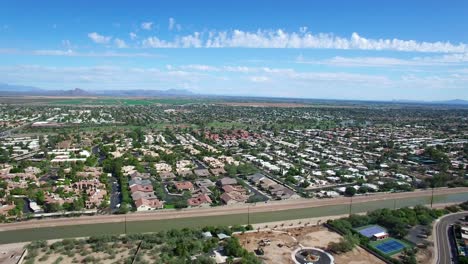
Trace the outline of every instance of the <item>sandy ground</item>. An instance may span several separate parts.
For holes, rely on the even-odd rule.
[[[45,227],[50,227],[72,225],[76,225],[130,221],[160,220],[164,219],[185,218],[203,216],[211,216],[237,214],[245,214],[250,209],[250,213],[280,211],[283,210],[309,208],[331,205],[349,204],[350,199],[346,197],[329,199],[301,199],[281,201],[271,201],[267,203],[259,203],[253,206],[245,204],[232,206],[224,206],[208,208],[196,208],[180,210],[168,210],[144,213],[133,213],[125,215],[107,215],[83,216],[71,219],[67,218],[33,220],[22,222],[3,224],[0,225],[0,231]],[[402,193],[379,193],[374,195],[362,196],[357,196],[353,198],[353,204],[374,201],[380,201],[388,199],[401,199],[415,197],[426,197],[431,195],[431,190],[421,190],[417,191]],[[468,188],[441,188],[434,191],[434,195],[468,192]]]
[[[434,255],[434,251],[433,253],[434,248],[432,246],[425,249],[419,249],[416,255],[417,263],[432,263]]]
[[[330,242],[338,242],[341,237],[339,234],[330,231],[322,226],[308,226],[304,227],[287,228],[275,230],[252,232],[238,235],[241,243],[248,251],[255,252],[259,247],[260,240],[271,240],[270,244],[263,247],[264,255],[259,257],[267,264],[274,264],[279,263],[290,264],[294,264],[291,258],[291,253],[296,249],[300,247],[313,247],[320,248],[325,250]],[[345,254],[333,254],[336,263],[357,264],[364,264],[385,263],[358,246],[352,251]]]
[[[24,251],[24,246],[28,243],[14,243],[16,244],[11,244],[1,245],[0,250],[0,264],[16,264],[21,257]]]
[[[276,237],[282,244],[287,246],[265,248],[267,253],[271,251],[268,257],[263,258],[269,263],[275,263],[268,260],[283,259],[287,263],[293,263],[290,259],[290,255],[293,249],[290,247],[299,245],[325,248],[332,241],[338,241],[340,236],[336,232],[331,232],[324,228],[316,226],[327,221],[349,216],[347,215],[341,215],[283,221],[253,224],[255,230],[253,233],[260,231],[263,236],[253,235],[250,233],[244,234],[245,238],[241,242],[249,251],[253,251],[258,248],[258,241],[265,238]],[[336,263],[367,264],[365,263],[383,263],[361,248],[357,248],[350,252],[340,255],[334,255]],[[4,244],[0,245],[0,264],[11,264],[16,263],[15,259],[22,254],[24,246],[29,243],[14,243],[10,244]],[[417,256],[418,263],[431,263],[433,258],[433,246],[426,249],[419,249]],[[437,204],[435,208],[442,208],[450,204]],[[146,255],[142,258],[150,262],[153,259],[149,256]],[[56,255],[48,257],[50,260],[54,260],[60,256]],[[58,240],[56,239],[48,241],[49,245]],[[284,234],[285,230],[291,234]],[[432,235],[428,239],[432,241]],[[108,263],[113,263],[109,259]]]

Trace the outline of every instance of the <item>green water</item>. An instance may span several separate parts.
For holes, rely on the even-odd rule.
[[[49,239],[80,237],[107,234],[115,234],[130,233],[153,232],[174,228],[193,227],[200,227],[214,225],[224,225],[247,224],[249,218],[251,223],[258,223],[326,216],[345,214],[349,213],[350,207],[349,203],[340,205],[326,206],[306,209],[298,209],[257,213],[251,213],[250,217],[246,214],[184,218],[164,220],[156,220],[132,222],[122,223],[113,223],[52,227],[8,231],[0,232],[0,244]],[[353,213],[365,212],[381,208],[396,208],[426,204],[430,204],[430,197],[417,197],[419,198],[393,199],[355,204],[352,205],[351,209]],[[434,203],[444,203],[463,202],[468,200],[468,193],[460,193],[456,194],[434,196]]]

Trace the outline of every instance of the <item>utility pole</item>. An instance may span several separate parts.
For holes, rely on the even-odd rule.
[[[126,214],[124,217],[125,221],[124,221],[125,235],[127,235],[127,219]]]
[[[250,225],[250,204],[248,204],[248,225]]]
[[[434,186],[432,186],[431,199],[431,208],[433,208],[434,193]]]
[[[352,212],[352,207],[353,197],[352,195],[350,199],[349,212],[349,216],[351,216]]]
[[[396,210],[396,201],[398,200],[394,199],[394,210]]]

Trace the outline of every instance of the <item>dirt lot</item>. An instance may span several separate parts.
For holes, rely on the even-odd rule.
[[[24,243],[19,243],[17,244],[13,244],[1,245],[0,248],[0,263],[3,264],[17,264],[22,255],[24,251]]]
[[[416,255],[417,263],[431,263],[435,260],[434,257],[434,249],[433,245],[430,245],[426,248],[419,248],[417,253]]]
[[[264,255],[259,257],[263,259],[268,264],[282,263],[287,264],[294,264],[291,258],[291,253],[300,246],[309,247],[313,247],[325,249],[330,242],[338,242],[341,236],[338,234],[329,230],[322,226],[311,226],[309,227],[302,227],[270,231],[265,231],[255,232],[238,235],[241,243],[247,250],[254,252],[258,247],[260,240],[271,240],[270,244],[264,247]],[[333,255],[337,264],[343,263],[350,264],[365,264],[384,263],[361,248],[355,248],[354,250],[345,254]]]

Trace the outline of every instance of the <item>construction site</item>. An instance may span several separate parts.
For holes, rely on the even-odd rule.
[[[282,263],[289,264],[301,264],[305,263],[324,264],[342,263],[357,264],[364,264],[385,263],[360,247],[355,247],[352,251],[341,254],[334,254],[327,250],[329,242],[339,242],[341,237],[339,234],[328,229],[319,223],[312,225],[311,223],[296,221],[295,223],[273,224],[258,226],[256,230],[237,235],[241,243],[248,251],[253,252],[266,264]]]

